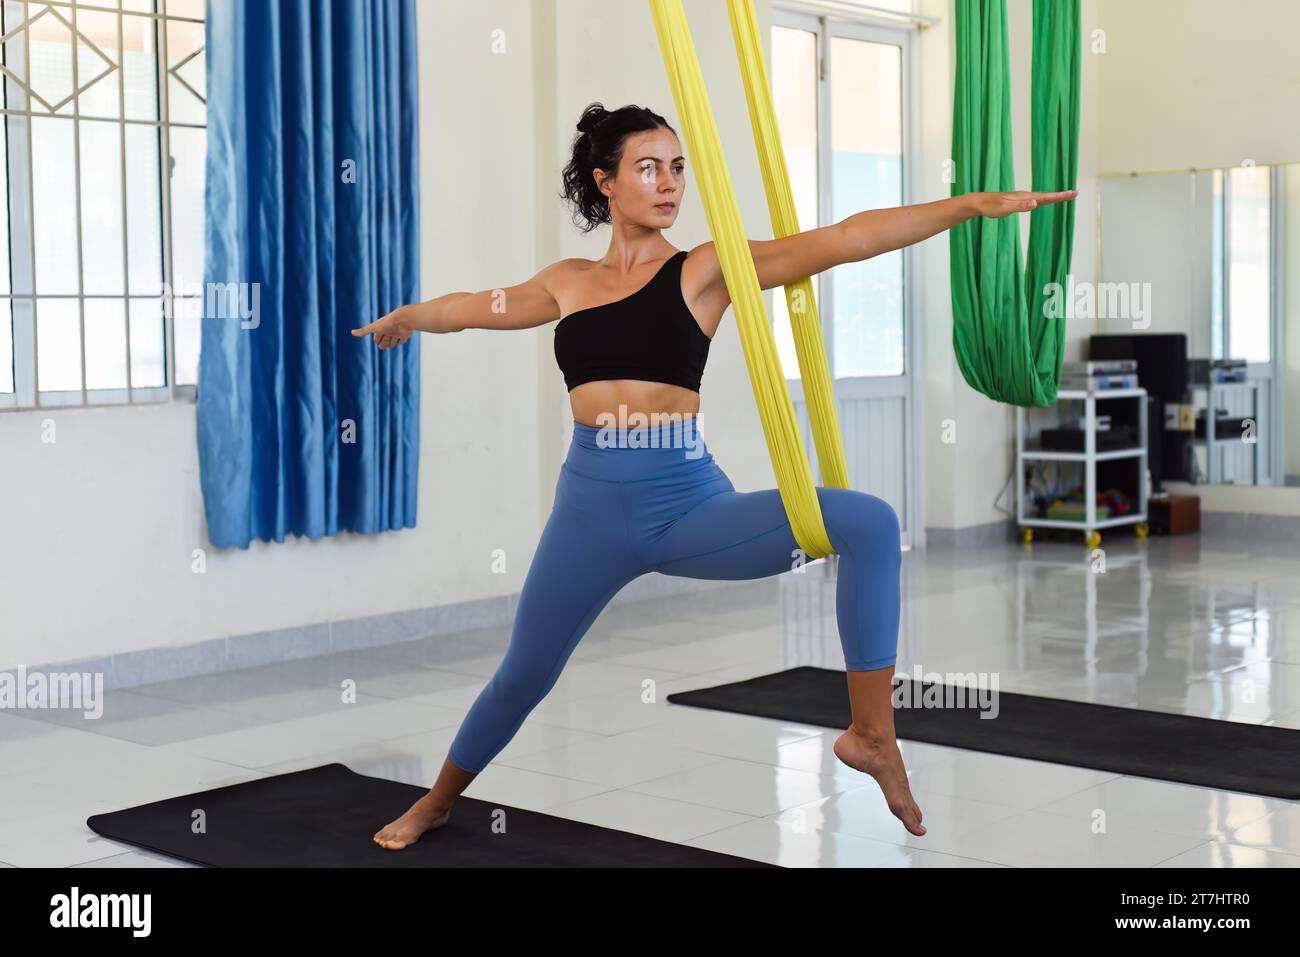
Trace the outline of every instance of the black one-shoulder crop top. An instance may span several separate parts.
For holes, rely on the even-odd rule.
[[[680,282],[681,266],[688,253],[680,251],[669,259],[645,286],[623,299],[577,311],[562,318],[555,328],[554,351],[569,390],[589,381],[628,379],[662,382],[699,390],[711,340],[699,326],[682,296]]]

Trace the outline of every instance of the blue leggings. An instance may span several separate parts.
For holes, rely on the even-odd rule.
[[[462,770],[478,773],[505,747],[528,715],[555,684],[573,649],[611,598],[627,583],[648,572],[701,579],[742,580],[767,577],[791,570],[801,555],[777,489],[738,493],[704,444],[697,418],[687,417],[635,429],[603,429],[576,422],[573,439],[556,486],[554,504],[524,583],[508,649],[498,669],[472,705],[449,749],[450,760]],[[895,663],[900,609],[900,532],[896,511],[883,499],[852,489],[816,488],[829,538],[838,552],[837,621],[847,671],[882,669]]]

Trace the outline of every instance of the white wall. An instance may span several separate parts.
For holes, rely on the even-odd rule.
[[[1250,158],[1260,165],[1300,161],[1300,123],[1295,122],[1300,66],[1294,43],[1300,28],[1300,5],[1291,0],[1250,0],[1236,5],[1213,0],[1085,0],[1085,7],[1096,7],[1096,23],[1107,32],[1100,95],[1105,108],[1097,132],[1103,171],[1118,172],[1235,166]]]

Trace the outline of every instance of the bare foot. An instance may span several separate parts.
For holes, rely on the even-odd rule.
[[[890,810],[904,825],[909,832],[918,836],[924,835],[927,829],[921,824],[922,814],[911,793],[903,760],[894,738],[875,738],[857,731],[850,727],[836,741],[833,750],[838,759],[850,767],[872,776],[880,786]]]
[[[423,796],[399,818],[385,826],[373,836],[373,841],[388,850],[398,850],[416,842],[425,831],[435,829],[446,823],[452,807],[429,793]]]

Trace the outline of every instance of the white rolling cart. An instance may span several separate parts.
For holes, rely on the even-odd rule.
[[[1085,542],[1091,549],[1101,543],[1101,529],[1134,524],[1138,538],[1145,538],[1149,531],[1147,523],[1147,482],[1148,462],[1147,391],[1142,388],[1118,388],[1093,391],[1061,389],[1058,394],[1057,410],[1064,403],[1081,403],[1085,449],[1081,452],[1046,450],[1028,447],[1028,417],[1025,407],[1016,408],[1017,456],[1015,481],[1017,523],[1023,529],[1024,542],[1032,541],[1034,527],[1075,529],[1083,532]],[[1078,521],[1026,516],[1025,474],[1027,464],[1038,461],[1078,462],[1083,465],[1083,480],[1085,503],[1085,519]],[[1097,488],[1097,462],[1128,458],[1138,459],[1137,486],[1132,497],[1139,505],[1134,512],[1127,515],[1098,519],[1096,502]],[[1097,410],[1098,402],[1129,401],[1138,403],[1137,419],[1139,441],[1135,448],[1097,450]]]

